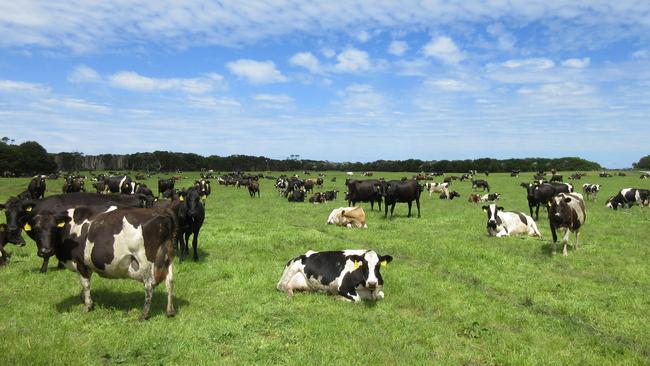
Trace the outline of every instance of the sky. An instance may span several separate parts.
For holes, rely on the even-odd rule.
[[[160,150],[224,156],[235,154],[258,155],[281,159],[297,153],[302,158],[335,161],[365,161],[416,158],[426,160],[450,159],[579,156],[612,168],[628,167],[647,153],[650,127],[650,2],[621,0],[467,1],[359,1],[268,0],[264,1],[46,1],[0,1],[0,134],[19,141],[36,140],[50,152],[74,151],[86,154],[142,152]]]

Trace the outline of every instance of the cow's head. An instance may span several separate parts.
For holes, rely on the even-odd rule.
[[[611,197],[606,201],[606,205],[605,206],[612,209],[617,210],[619,206],[622,206],[622,203],[618,201],[615,197]]]
[[[572,201],[572,198],[563,194],[559,194],[551,198],[548,203],[549,209],[549,218],[554,217],[558,219],[571,217],[571,207],[567,204]]]
[[[53,255],[56,244],[61,240],[65,226],[71,219],[66,212],[39,211],[36,215],[25,215],[21,221],[22,228],[33,237],[37,245],[38,250],[37,255],[41,257],[48,257]],[[24,205],[26,208],[30,207],[30,202]]]
[[[353,272],[358,271],[356,275],[361,275],[358,284],[374,292],[381,291],[383,288],[383,279],[380,272],[381,267],[386,267],[393,259],[393,257],[389,255],[379,255],[373,251],[369,251],[361,255],[350,256],[349,258],[353,263],[354,268]]]
[[[452,200],[453,200],[454,197],[461,197],[461,195],[456,191],[452,191],[450,192],[449,193],[449,199]]]
[[[14,197],[10,197],[5,204],[0,204],[0,210],[4,210],[5,214],[7,229],[6,240],[11,243],[22,246],[24,246],[25,242],[21,235],[20,220],[27,213],[23,207],[23,203],[26,202]]]
[[[196,214],[203,206],[201,202],[201,197],[200,192],[196,189],[193,188],[186,191],[184,198],[187,209],[188,215],[192,216]],[[179,195],[180,197],[180,192]]]
[[[487,217],[488,219],[487,223],[487,227],[491,228],[496,229],[497,227],[501,222],[501,220],[498,215],[498,211],[502,211],[505,209],[504,208],[500,206],[496,206],[496,204],[491,204],[486,206],[482,206],[483,211],[487,213]]]

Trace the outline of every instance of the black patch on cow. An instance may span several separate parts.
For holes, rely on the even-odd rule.
[[[523,224],[528,225],[528,221],[526,217],[523,213],[518,212],[517,214],[519,217],[522,223],[525,223]]]
[[[120,233],[123,228],[122,220],[124,213],[116,211],[112,211],[101,215],[94,221],[89,230],[87,238],[94,245],[91,254],[91,259],[94,266],[100,270],[104,270],[106,265],[111,263],[114,258],[114,236]]]

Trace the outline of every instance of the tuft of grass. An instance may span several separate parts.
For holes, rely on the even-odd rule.
[[[579,192],[583,182],[604,184],[597,202],[587,202],[587,221],[581,232],[581,249],[570,248],[569,257],[554,253],[545,208],[541,208],[538,224],[544,239],[520,237],[488,238],[485,228],[486,217],[479,206],[465,201],[472,190],[469,182],[453,182],[452,188],[463,196],[450,202],[421,194],[422,218],[406,218],[406,204],[397,204],[393,220],[364,203],[369,229],[357,231],[324,224],[332,208],[348,205],[343,200],[345,174],[326,171],[325,189],[339,189],[339,200],[325,204],[289,203],[278,195],[271,180],[261,180],[261,198],[250,198],[246,189],[220,186],[213,180],[213,192],[206,204],[206,221],[199,237],[200,260],[174,264],[176,318],[164,317],[165,288],[156,288],[150,321],[138,322],[145,296],[141,284],[134,281],[116,281],[93,276],[92,293],[96,308],[92,313],[82,313],[77,274],[56,268],[56,260],[52,260],[47,275],[37,273],[41,263],[31,239],[25,247],[6,246],[13,255],[9,264],[0,268],[0,337],[3,341],[0,364],[68,364],[72,362],[107,365],[145,363],[170,364],[241,364],[362,363],[369,359],[382,364],[650,364],[650,251],[647,241],[650,210],[637,207],[612,212],[604,207],[604,200],[624,187],[649,188],[636,176],[599,178],[596,173],[575,182]],[[386,299],[375,303],[347,304],[325,294],[298,294],[291,299],[274,289],[287,260],[308,250],[368,248],[396,258],[383,272]],[[494,173],[487,178],[493,191],[503,194],[500,203],[506,210],[528,212],[525,190],[518,184],[533,177],[531,172],[516,178]],[[29,178],[0,178],[0,201],[25,189]],[[47,195],[60,193],[62,180],[48,181]],[[190,186],[199,173],[187,173],[179,187]],[[375,177],[398,179],[408,173],[375,173]],[[145,182],[151,187],[157,187],[155,176]]]

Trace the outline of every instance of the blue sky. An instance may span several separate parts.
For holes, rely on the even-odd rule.
[[[262,2],[150,1],[121,0],[101,3],[85,1],[7,1],[0,3],[0,132],[19,142],[36,139],[51,152],[77,151],[89,154],[167,150],[221,155],[246,154],[283,158],[295,153],[305,158],[335,161],[418,158],[429,160],[442,159],[581,156],[609,167],[626,167],[648,153],[650,122],[650,2],[628,1],[410,1],[266,1]]]

